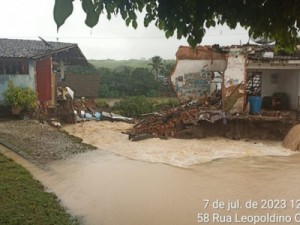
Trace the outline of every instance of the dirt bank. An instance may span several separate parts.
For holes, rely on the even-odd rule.
[[[16,149],[22,155],[32,160],[36,160],[38,162],[43,164],[53,160],[64,159],[73,154],[84,152],[91,150],[96,148],[86,144],[83,144],[81,139],[77,137],[71,136],[65,132],[63,132],[46,124],[40,123],[34,120],[15,120],[11,121],[0,122],[0,142],[7,144]]]
[[[256,140],[269,140],[282,141],[287,134],[290,129],[294,126],[294,122],[292,121],[277,120],[271,121],[263,120],[255,119],[257,120],[241,119],[229,119],[225,121],[219,120],[214,123],[212,123],[205,121],[199,121],[197,125],[187,127],[178,133],[178,138],[182,138],[186,139],[193,138],[221,137],[223,137],[235,140],[245,139]]]
[[[300,124],[296,125],[295,125],[288,133],[283,141],[282,145],[286,148],[296,151],[299,151],[300,149]]]

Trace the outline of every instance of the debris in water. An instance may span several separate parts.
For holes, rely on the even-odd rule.
[[[151,137],[158,137],[162,138],[173,137],[177,137],[177,132],[181,130],[185,129],[186,126],[192,125],[196,125],[200,120],[204,120],[213,123],[216,121],[224,118],[224,112],[221,111],[221,91],[215,91],[211,96],[207,97],[203,97],[196,101],[192,101],[159,113],[148,114],[146,118],[145,118],[133,127],[128,133],[131,140],[140,140]]]

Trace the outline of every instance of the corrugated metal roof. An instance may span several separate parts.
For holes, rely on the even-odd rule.
[[[19,58],[36,58],[40,56],[49,55],[55,52],[74,47],[78,47],[77,44],[70,43],[54,42],[50,42],[34,40],[11,39],[10,39],[0,39],[0,57]]]

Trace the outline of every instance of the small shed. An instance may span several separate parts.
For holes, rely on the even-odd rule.
[[[55,108],[56,104],[56,76],[55,72],[58,66],[61,73],[64,73],[64,66],[68,64],[73,65],[88,65],[87,60],[76,43],[50,42],[46,41],[40,37],[40,40],[5,39],[0,39],[0,104],[3,104],[3,92],[6,90],[9,80],[12,80],[15,85],[22,87],[28,87],[37,92],[39,102],[46,105],[50,108]]]

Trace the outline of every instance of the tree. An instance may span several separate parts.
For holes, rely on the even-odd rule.
[[[140,95],[149,96],[159,96],[166,93],[164,85],[160,82],[154,80],[153,75],[148,68],[134,68],[126,67],[128,68],[127,72],[101,68],[101,76],[99,97],[113,97],[136,96],[142,96]]]
[[[147,27],[153,20],[157,27],[165,32],[166,38],[176,34],[178,38],[186,37],[191,46],[195,46],[202,41],[205,32],[205,28],[213,27],[217,24],[227,24],[232,30],[239,24],[248,30],[249,36],[256,37],[264,37],[276,40],[276,47],[292,51],[298,42],[298,34],[300,26],[300,1],[296,0],[197,0],[99,0],[82,0],[82,8],[86,14],[86,18],[85,22],[87,26],[92,27],[98,23],[100,15],[106,13],[108,20],[113,15],[120,14],[128,27],[131,24],[135,29],[138,25],[136,11],[140,12],[145,11],[144,24]],[[73,9],[73,0],[55,0],[54,13],[54,18],[58,29],[72,13]]]
[[[160,72],[161,72],[162,75],[166,78],[168,78],[171,74],[175,65],[176,64],[164,63],[164,67],[162,68]]]
[[[154,78],[156,81],[158,77],[160,72],[164,67],[163,65],[162,58],[159,56],[155,56],[151,58],[151,63],[147,64],[149,65],[153,68],[151,70],[152,74],[154,71]]]

